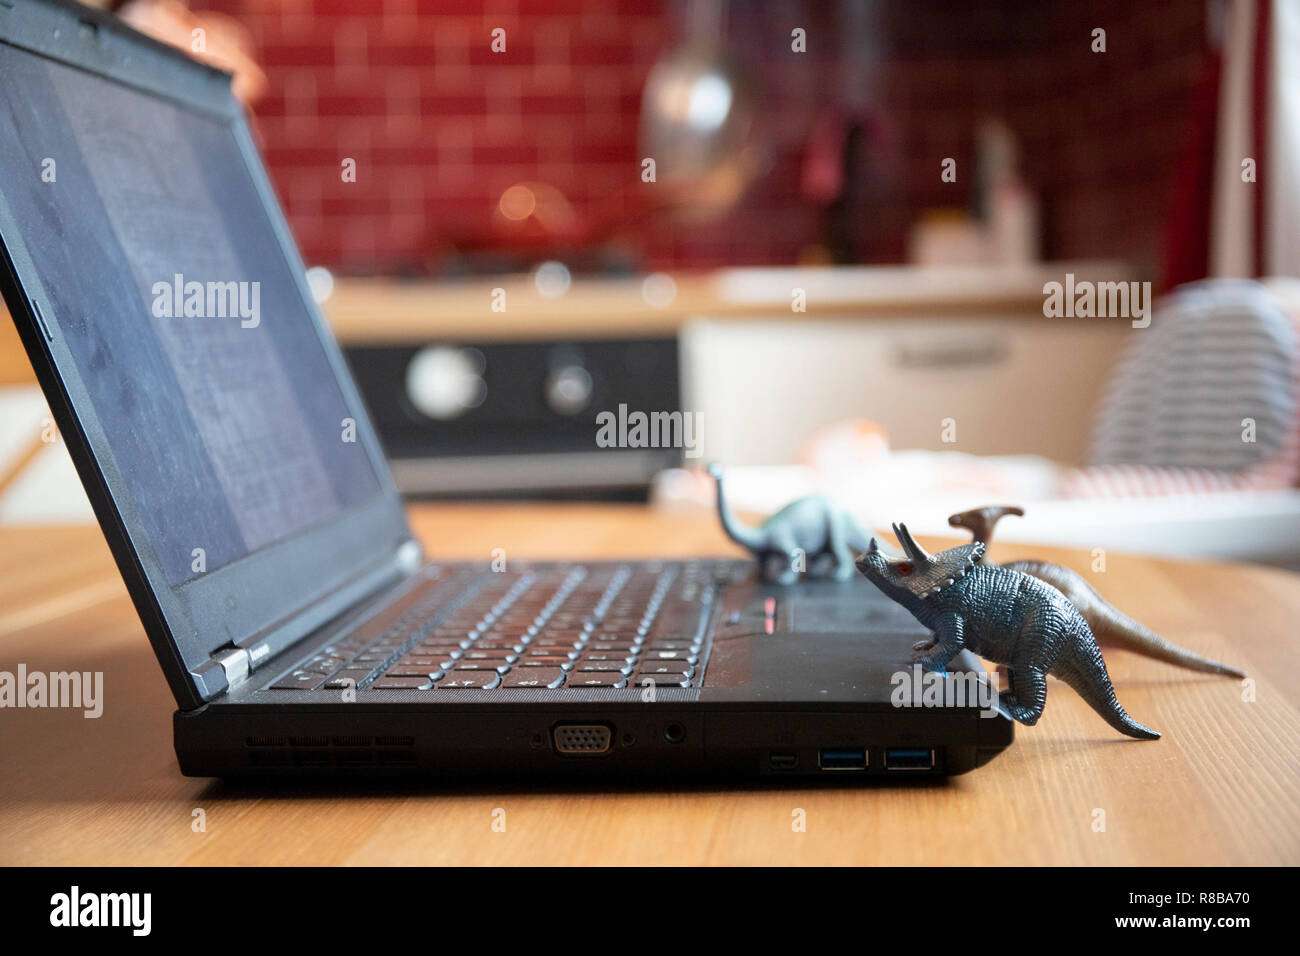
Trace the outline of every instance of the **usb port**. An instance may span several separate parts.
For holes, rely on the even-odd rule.
[[[924,771],[933,770],[935,763],[933,750],[922,748],[886,748],[884,755],[884,766],[887,771]]]
[[[797,769],[798,765],[798,756],[794,753],[778,753],[774,752],[769,754],[769,765],[771,769],[787,771]]]
[[[820,749],[818,757],[819,768],[824,771],[846,771],[865,770],[867,766],[867,753],[865,749],[845,748]]]

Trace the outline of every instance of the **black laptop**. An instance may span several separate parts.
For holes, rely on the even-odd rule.
[[[925,636],[910,616],[862,579],[767,586],[750,562],[729,559],[600,563],[425,564],[348,369],[310,295],[302,265],[225,75],[84,8],[51,0],[0,0],[0,282],[30,359],[175,698],[175,748],[185,774],[236,777],[357,775],[618,777],[700,775],[871,780],[891,773],[954,774],[983,765],[1012,741],[1012,724],[973,694],[923,693],[910,645]],[[968,654],[950,679],[987,689],[985,672]]]

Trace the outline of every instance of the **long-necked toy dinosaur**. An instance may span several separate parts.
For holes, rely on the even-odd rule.
[[[999,694],[999,706],[1017,721],[1029,725],[1036,723],[1044,710],[1049,672],[1071,686],[1108,724],[1125,735],[1139,739],[1158,739],[1161,734],[1134,721],[1118,702],[1100,650],[1083,615],[1059,590],[1030,575],[1003,567],[979,565],[985,546],[978,542],[929,555],[914,540],[903,524],[893,528],[904,553],[900,558],[885,553],[873,537],[855,564],[861,573],[934,633],[934,640],[913,645],[919,662],[928,669],[945,672],[952,657],[965,647],[984,658],[1008,667],[1010,686]]]
[[[1244,673],[1232,667],[1201,656],[1168,640],[1115,608],[1080,574],[1064,566],[1040,560],[1021,560],[1000,565],[1041,579],[1061,591],[1078,609],[1088,623],[1099,645],[1119,647],[1181,667],[1201,672],[1244,678]],[[1023,509],[1012,506],[989,506],[951,515],[948,520],[951,526],[969,529],[975,541],[983,544],[986,550],[979,563],[991,566],[987,553],[997,521],[1008,515],[1023,516]]]
[[[718,463],[710,463],[708,471],[717,481],[717,510],[724,530],[731,539],[753,553],[761,575],[782,584],[794,584],[799,578],[798,564],[803,563],[807,569],[813,569],[820,560],[829,556],[832,562],[831,573],[837,581],[852,578],[854,555],[865,549],[871,537],[858,526],[849,514],[821,496],[809,496],[796,500],[769,517],[757,528],[738,521],[728,505],[723,490],[723,469]]]

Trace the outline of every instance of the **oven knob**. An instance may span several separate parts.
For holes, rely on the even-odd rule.
[[[482,377],[485,367],[484,357],[478,350],[436,346],[422,349],[414,355],[407,367],[406,376],[407,397],[416,409],[429,418],[445,420],[454,418],[482,404],[486,397],[487,389]]]
[[[568,365],[553,370],[548,377],[545,387],[546,400],[551,409],[560,414],[569,415],[577,414],[586,408],[591,398],[592,390],[592,380],[590,374],[581,365]]]

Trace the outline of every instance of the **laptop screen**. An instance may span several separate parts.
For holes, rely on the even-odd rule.
[[[345,399],[229,123],[0,42],[0,190],[25,241],[145,532],[170,583],[176,585],[331,518],[381,492],[379,480],[355,432]]]

